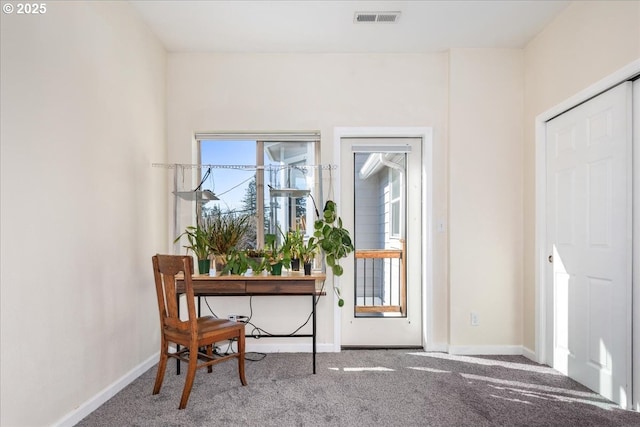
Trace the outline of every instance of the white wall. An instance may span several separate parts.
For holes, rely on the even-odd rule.
[[[435,128],[434,159],[434,204],[437,216],[446,218],[447,92],[447,54],[406,55],[292,54],[170,54],[168,64],[168,126],[169,162],[191,162],[193,158],[192,136],[195,131],[228,130],[320,130],[322,163],[331,163],[333,158],[333,128],[341,126],[431,126]],[[447,321],[446,234],[437,234],[434,241],[435,267],[435,321],[434,340],[446,344],[448,330]],[[321,348],[333,348],[333,303],[330,298],[322,298],[319,304],[318,342]],[[278,315],[291,300],[270,298],[268,316],[281,325]],[[225,300],[225,308],[229,310],[246,310],[246,303]],[[325,197],[330,186],[325,172]],[[302,302],[304,309],[308,312],[307,302]],[[339,169],[333,179],[340,179]],[[255,345],[251,339],[247,345]]]
[[[166,172],[151,168],[151,162],[165,160],[165,51],[123,2],[48,2],[45,16],[2,15],[1,28],[1,304],[1,426],[36,426],[56,424],[110,385],[157,353],[159,347],[158,316],[150,259],[154,252],[166,250]]]
[[[525,137],[523,178],[524,188],[524,271],[523,316],[524,327],[523,344],[530,349],[535,349],[535,153],[535,117],[640,57],[640,1],[578,1],[573,3],[536,37],[524,50],[525,67]]]
[[[521,175],[523,122],[523,59],[521,50],[453,49],[450,54],[449,128],[450,136],[449,232],[450,236],[450,351],[456,353],[477,352],[519,352],[522,341],[522,180]],[[477,312],[480,320],[480,326],[470,326],[470,312]]]

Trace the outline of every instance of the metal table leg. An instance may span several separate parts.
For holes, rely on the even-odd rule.
[[[178,318],[180,318],[180,294],[176,294],[177,312]],[[176,375],[180,375],[180,360],[176,358]],[[180,345],[176,343],[176,351],[180,351]]]
[[[311,295],[312,301],[312,347],[313,357],[312,355],[313,363],[313,374],[316,374],[316,312],[315,295]]]

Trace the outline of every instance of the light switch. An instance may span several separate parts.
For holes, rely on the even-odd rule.
[[[479,315],[477,312],[471,312],[470,315],[470,322],[472,326],[479,326],[480,322]]]

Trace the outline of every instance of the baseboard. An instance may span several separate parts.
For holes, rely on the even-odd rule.
[[[249,352],[274,353],[312,353],[312,344],[310,343],[299,344],[279,343],[271,343],[264,339],[265,342],[256,343],[251,340],[247,340],[246,345],[246,351]],[[336,352],[333,344],[331,343],[316,344],[316,353]]]
[[[522,349],[522,355],[528,359],[537,363],[539,363],[538,360],[536,352],[528,348],[523,346]]]
[[[516,345],[480,345],[478,346],[449,346],[449,354],[456,355],[523,355],[523,347]]]
[[[424,350],[428,352],[439,352],[448,353],[449,351],[449,345],[446,343],[428,343],[424,346]]]
[[[156,364],[159,359],[159,352],[156,353],[121,377],[113,383],[74,410],[68,413],[54,424],[55,426],[66,427],[70,427],[75,425],[135,380],[141,375]]]

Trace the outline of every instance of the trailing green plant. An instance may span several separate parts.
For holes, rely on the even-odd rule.
[[[337,206],[334,201],[328,200],[325,204],[322,215],[314,224],[314,236],[317,240],[317,244],[325,255],[325,262],[335,276],[341,276],[344,272],[343,267],[339,264],[341,259],[346,257],[355,249],[349,231],[343,227],[342,219],[337,214]],[[344,300],[341,298],[340,289],[336,286],[334,280],[334,291],[339,298],[338,304],[341,308],[344,304]]]
[[[206,228],[199,224],[195,226],[187,226],[184,232],[177,237],[174,241],[175,244],[185,235],[189,244],[182,246],[188,250],[187,251],[191,250],[199,261],[207,259],[211,253],[211,247],[209,241],[209,236]]]

